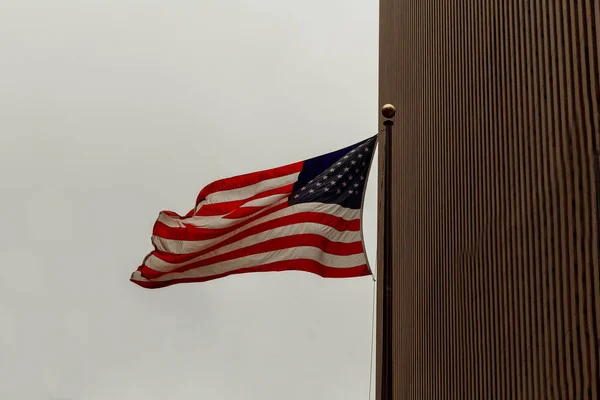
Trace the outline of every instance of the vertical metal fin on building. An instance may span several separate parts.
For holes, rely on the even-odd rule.
[[[393,399],[567,399],[600,399],[600,239],[598,230],[600,195],[600,0],[492,0],[486,1],[380,0],[380,105],[391,103],[397,107],[392,148],[393,183],[392,187],[393,275],[392,339]],[[384,264],[383,246],[378,247],[378,265]],[[380,221],[378,239],[383,239],[384,221]],[[382,307],[378,307],[378,329],[381,329]],[[379,170],[383,171],[383,155],[380,151]],[[383,289],[379,287],[377,301],[382,301]],[[380,381],[376,390],[381,400],[382,389]]]

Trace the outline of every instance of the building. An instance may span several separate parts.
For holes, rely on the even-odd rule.
[[[600,399],[600,287],[598,218],[600,205],[600,2],[593,0],[492,0],[486,1],[380,0],[380,104],[391,103],[397,107],[392,148],[393,188],[392,224],[393,228],[392,361],[392,387],[393,399],[491,399],[495,398],[568,399]],[[378,360],[382,360],[382,286],[378,287]],[[379,243],[383,243],[383,223],[380,219]],[[383,265],[383,249],[379,248],[378,265]],[[378,399],[382,399],[382,384],[378,378]],[[380,151],[380,172],[384,152]],[[379,365],[376,376],[383,376]]]

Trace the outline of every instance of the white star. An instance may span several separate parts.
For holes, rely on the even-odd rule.
[[[344,159],[348,159],[349,157],[350,156],[346,155],[345,154]]]
[[[329,190],[329,188],[325,187],[324,190],[326,192],[330,191]]]
[[[342,162],[338,162],[337,164],[338,166],[342,165]]]
[[[362,165],[365,166],[366,166],[366,162],[362,162]]]
[[[351,150],[351,153],[354,153],[355,151],[355,149]]]
[[[360,176],[360,180],[364,180],[364,177],[362,176]]]
[[[356,170],[355,168],[355,172],[358,173],[361,171],[357,168]]]
[[[331,185],[335,185],[336,183],[336,181],[331,181]]]
[[[308,191],[310,192],[308,193],[314,193],[314,190],[312,189]]]
[[[339,178],[337,179],[340,179],[344,176],[340,174],[336,176]]]
[[[341,190],[338,189],[337,192],[337,194],[341,194]]]
[[[320,186],[321,184],[322,183],[318,182],[317,181],[316,186]]]
[[[329,171],[333,173],[334,171],[335,173],[335,169],[333,168],[332,167]]]
[[[344,168],[344,171],[347,172],[351,169],[349,168]]]
[[[369,150],[368,146],[367,148],[366,146],[364,150],[366,151],[364,152],[366,152],[370,151]]]
[[[351,190],[349,190],[348,193],[351,194],[354,192]]]
[[[348,185],[346,184],[348,183],[344,182],[342,184],[344,187]]]
[[[358,154],[358,158],[362,158],[362,154]]]
[[[329,179],[328,178],[328,177],[326,174],[324,177],[323,175],[323,180]]]
[[[295,198],[299,198],[299,195],[297,194],[293,197]]]
[[[350,180],[354,179],[353,178],[353,176],[351,175],[347,178]]]
[[[355,160],[351,160],[351,164],[353,165],[357,163],[356,162]]]
[[[302,187],[301,190],[305,190],[306,188],[307,187]]]
[[[356,183],[355,182],[354,187],[358,187],[359,185],[360,184]]]

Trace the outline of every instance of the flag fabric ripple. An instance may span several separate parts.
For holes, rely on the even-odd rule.
[[[159,288],[179,283],[200,282],[240,273],[295,270],[311,272],[327,278],[342,278],[364,276],[371,273],[364,249],[361,225],[363,203],[366,184],[378,136],[374,136],[349,147],[303,161],[271,169],[215,181],[202,189],[197,198],[195,207],[183,217],[170,211],[161,211],[152,231],[153,251],[145,257],[142,264],[131,276],[131,281],[145,288]]]

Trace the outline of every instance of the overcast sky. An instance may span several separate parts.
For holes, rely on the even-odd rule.
[[[178,285],[153,291],[136,286],[127,280],[151,248],[150,231],[160,209],[184,213],[193,207],[198,190],[215,179],[290,163],[344,147],[377,132],[378,1],[374,0],[265,0],[243,1],[203,0],[70,0],[7,0],[0,5],[0,399],[21,400],[61,398],[76,400],[283,399],[366,400],[369,388],[374,283],[370,277],[332,281],[304,272],[245,274],[199,284]],[[369,261],[375,268],[376,230],[376,167],[374,163],[368,188],[363,225]]]

